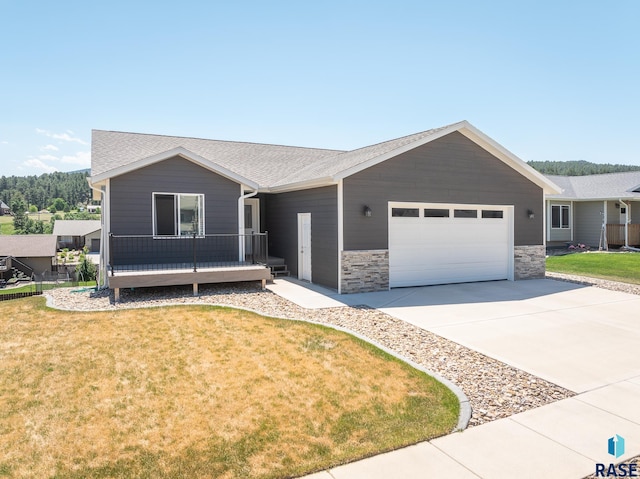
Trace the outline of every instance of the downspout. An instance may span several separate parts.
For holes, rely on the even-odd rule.
[[[630,219],[630,212],[629,207],[623,200],[619,199],[620,204],[624,206],[626,211],[625,218],[625,248],[629,248],[628,239],[628,226]]]
[[[89,177],[87,177],[87,181],[91,189],[100,193],[101,197],[101,231],[100,236],[99,269],[97,288],[100,289],[107,289],[107,253],[106,249],[108,244],[108,232],[106,231],[104,219],[105,215],[105,190],[93,186]]]
[[[244,229],[244,200],[252,197],[258,195],[258,190],[245,194],[243,194],[243,188],[241,184],[241,194],[238,200],[238,224],[239,246],[239,261],[242,263],[245,259],[245,252]]]

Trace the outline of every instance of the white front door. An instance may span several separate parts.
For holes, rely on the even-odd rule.
[[[244,234],[260,233],[259,199],[255,198],[244,199]]]
[[[249,198],[244,200],[244,235],[251,235],[254,233],[260,233],[260,214],[259,199],[255,198]],[[245,236],[245,254],[248,255],[252,254],[253,250],[252,245],[252,238]]]
[[[298,213],[298,279],[305,280],[311,282],[312,277],[311,272],[311,213]]]

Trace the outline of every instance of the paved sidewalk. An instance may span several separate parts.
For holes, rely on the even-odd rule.
[[[392,315],[577,392],[577,396],[430,441],[311,475],[306,479],[421,479],[439,477],[501,479],[506,478],[580,479],[594,473],[596,463],[620,463],[640,454],[640,315],[640,297],[632,295],[549,280],[535,280],[523,282],[500,282],[399,289],[377,293],[339,295],[327,289],[286,279],[270,286],[272,291],[306,308],[323,308],[366,304]],[[626,453],[617,459],[607,453],[608,439],[616,435],[623,437],[626,443]]]

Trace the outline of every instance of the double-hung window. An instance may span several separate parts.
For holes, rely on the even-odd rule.
[[[551,205],[551,227],[557,229],[566,229],[570,228],[570,207],[567,205]]]
[[[181,236],[204,235],[204,194],[196,194],[159,193],[153,193],[153,219],[154,235],[159,236]]]

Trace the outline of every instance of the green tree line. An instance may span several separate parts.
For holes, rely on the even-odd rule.
[[[21,194],[27,204],[27,208],[34,206],[39,210],[49,208],[56,199],[61,199],[72,208],[79,204],[86,204],[92,199],[92,192],[87,182],[88,171],[84,171],[67,173],[61,172],[46,174],[20,177],[16,176],[0,176],[0,200],[11,206],[16,195]]]
[[[640,170],[640,166],[616,164],[599,164],[586,161],[529,161],[527,164],[543,174],[549,175],[578,176],[634,171]]]

